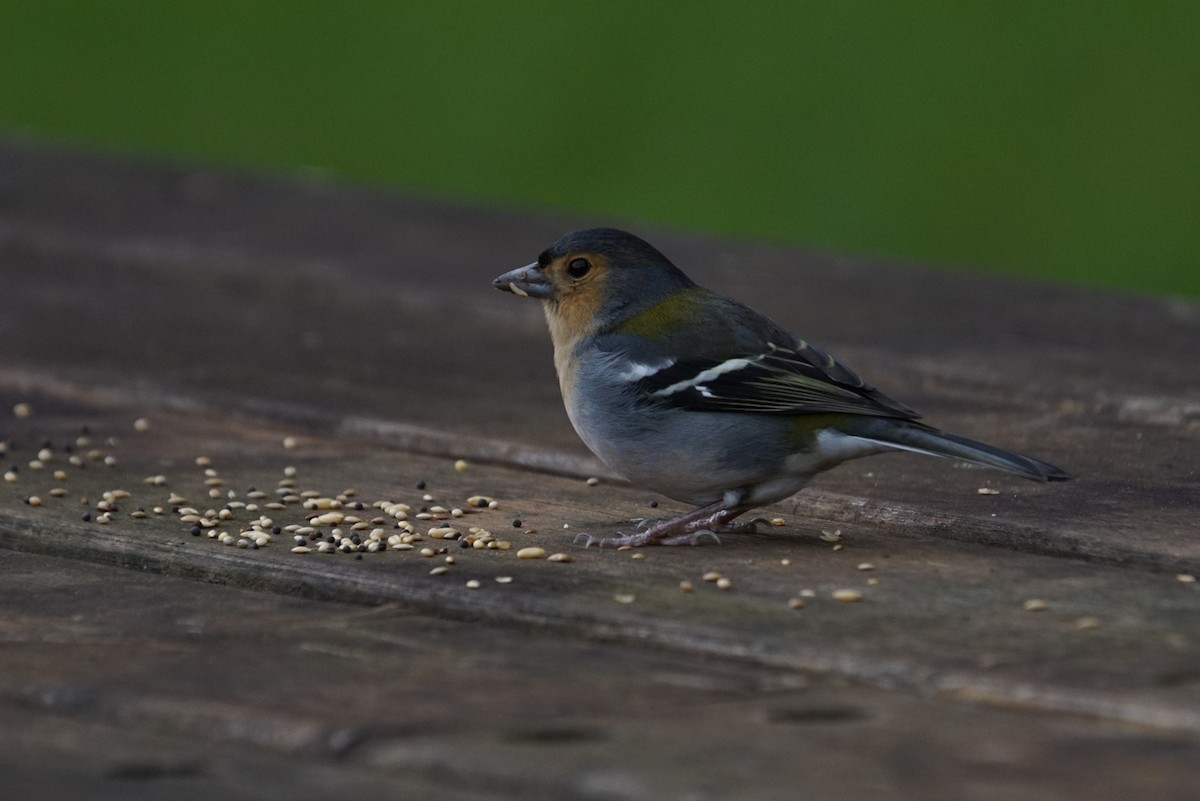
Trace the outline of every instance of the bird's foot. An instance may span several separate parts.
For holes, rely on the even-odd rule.
[[[736,523],[730,521],[743,511],[735,508],[706,508],[665,520],[641,520],[638,525],[639,531],[632,533],[621,533],[611,536],[598,536],[584,533],[577,536],[575,542],[586,547],[594,545],[601,547],[638,547],[650,545],[698,545],[708,538],[720,545],[718,533],[733,532],[754,532],[758,520]]]

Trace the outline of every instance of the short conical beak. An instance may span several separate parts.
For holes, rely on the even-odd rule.
[[[542,299],[550,297],[553,293],[553,286],[537,263],[533,263],[508,272],[494,279],[493,284],[497,289],[510,292],[522,296]]]

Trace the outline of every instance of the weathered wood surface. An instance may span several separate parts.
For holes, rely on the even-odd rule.
[[[107,797],[320,795],[327,783],[385,797],[402,790],[448,797],[676,798],[1065,798],[1192,797],[1200,726],[1200,585],[1175,578],[1200,572],[1196,512],[1200,505],[1200,306],[1183,301],[1119,296],[648,232],[699,281],[744,299],[838,355],[942,427],[1034,453],[1080,474],[1078,481],[1046,488],[921,457],[876,458],[841,468],[774,510],[788,524],[708,547],[621,552],[574,548],[574,531],[615,531],[623,520],[678,508],[636,487],[579,480],[600,470],[577,442],[561,411],[537,306],[493,291],[489,281],[580,221],[466,209],[335,187],[132,164],[8,145],[0,148],[0,420],[18,480],[0,485],[0,637],[0,769],[21,786]],[[422,504],[416,481],[449,507],[478,492],[501,499],[501,507],[462,518],[513,542],[510,551],[451,550],[456,562],[444,576],[428,575],[445,554],[293,555],[282,541],[256,551],[221,546],[167,516],[131,519],[178,491],[204,509],[229,499],[209,499],[195,456],[207,455],[241,501],[252,485],[272,492],[286,465],[296,466],[298,488]],[[133,493],[110,525],[82,521],[79,499],[120,487]],[[116,465],[67,466],[63,449],[84,427]],[[570,564],[516,559],[524,544],[572,554]],[[829,598],[835,588],[861,589],[865,602],[844,605]],[[27,465],[48,440],[55,455],[42,472]],[[711,569],[734,581],[726,592],[700,579]],[[272,515],[279,523],[304,522],[295,505]],[[817,592],[800,611],[785,603],[805,588]],[[844,535],[838,552],[817,535],[836,528]],[[34,406],[28,419],[8,416],[21,400]]]

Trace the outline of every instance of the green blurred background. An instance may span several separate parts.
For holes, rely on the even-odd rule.
[[[730,235],[1111,286],[1200,296],[1200,2],[798,2],[786,3],[510,2],[120,2],[0,2],[0,132],[268,170],[315,169],[345,179],[466,200],[589,213],[599,222],[641,220]]]

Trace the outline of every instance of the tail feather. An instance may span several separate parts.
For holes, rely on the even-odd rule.
[[[1073,478],[1070,474],[1055,466],[1043,461],[954,434],[943,432],[916,422],[880,419],[875,421],[859,436],[896,449],[956,459],[1013,473],[1034,481],[1059,481]]]

